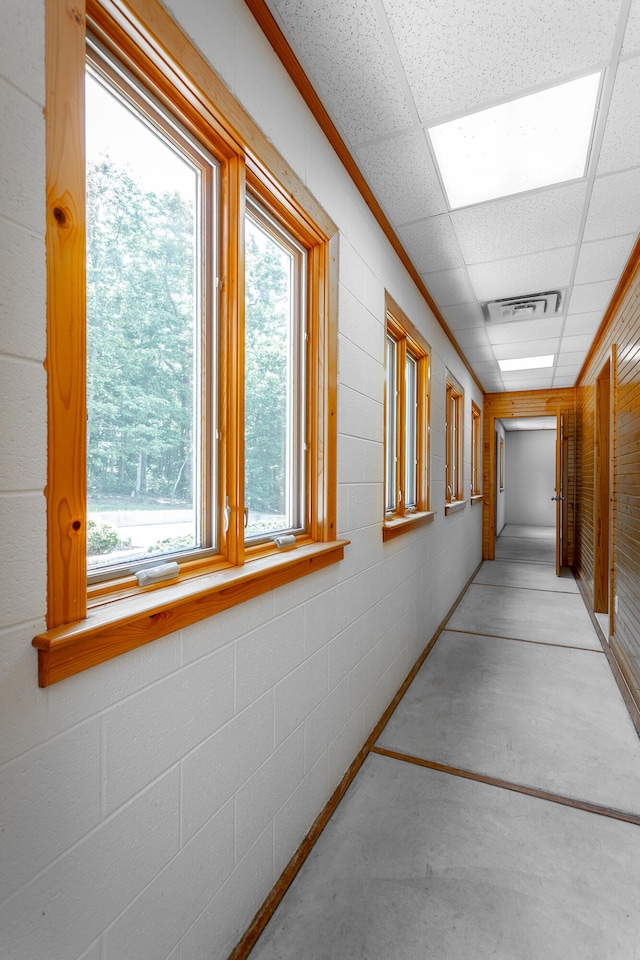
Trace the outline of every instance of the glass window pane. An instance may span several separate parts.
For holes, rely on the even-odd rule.
[[[396,499],[396,462],[397,428],[397,343],[392,337],[387,337],[385,363],[386,361],[386,454],[385,477],[386,503],[385,508],[387,512],[396,510],[397,506]]]
[[[198,347],[200,338],[199,245],[200,172],[197,166],[110,89],[104,81],[88,71],[86,87],[87,199],[87,455],[88,569],[128,564],[201,545],[196,490],[199,484],[199,406]]]
[[[249,215],[246,222],[245,248],[245,505],[248,511],[245,535],[247,539],[265,537],[281,531],[301,529],[304,525],[301,499],[303,487],[303,317],[302,312],[303,252],[260,221]]]
[[[406,426],[405,449],[405,508],[415,507],[417,498],[417,363],[413,357],[407,354],[405,369],[405,393],[406,413],[405,418]]]

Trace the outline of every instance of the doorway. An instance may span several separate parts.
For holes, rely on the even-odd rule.
[[[611,447],[610,414],[611,369],[610,360],[606,361],[596,380],[595,411],[594,517],[594,611],[598,617],[606,637],[609,637],[610,597],[610,567],[609,546],[611,486],[610,481]]]
[[[496,529],[495,559],[517,560],[555,565],[556,557],[556,508],[553,497],[556,480],[556,441],[557,425],[555,417],[503,418],[496,421]]]

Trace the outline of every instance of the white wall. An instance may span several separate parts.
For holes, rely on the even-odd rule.
[[[407,673],[481,559],[481,510],[473,507],[444,518],[444,367],[449,367],[465,390],[466,468],[469,472],[470,401],[482,398],[311,117],[241,0],[174,0],[175,15],[222,77],[340,227],[339,356],[339,534],[351,540],[343,562],[48,688],[38,689],[32,635],[43,630],[46,600],[45,483],[46,464],[45,265],[44,13],[42,0],[4,0],[0,8],[0,269],[1,475],[0,482],[0,821],[0,956],[5,960],[190,960],[226,957],[327,800]],[[385,286],[432,346],[432,497],[439,514],[431,525],[382,545],[380,523],[383,495],[383,335]]]
[[[507,491],[510,481],[508,467],[506,460],[506,432],[501,422],[496,420],[495,424],[496,438],[496,475],[495,480],[496,502],[496,537],[500,534],[506,522],[506,503]],[[503,487],[501,490],[500,481],[500,447],[499,442],[501,438],[505,444],[503,471]]]
[[[506,465],[509,481],[506,487],[506,507],[505,511],[506,523],[545,526],[555,526],[556,504],[550,499],[555,495],[556,430],[534,430],[532,431],[512,431],[506,433]]]

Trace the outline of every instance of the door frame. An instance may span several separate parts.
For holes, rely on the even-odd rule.
[[[557,420],[561,413],[569,414],[575,422],[575,388],[553,390],[526,391],[485,395],[483,409],[483,545],[482,560],[495,560],[496,508],[496,475],[497,453],[495,439],[495,421],[505,419],[554,416]],[[572,561],[571,549],[574,539],[568,530],[562,565],[570,565]],[[574,477],[569,476],[565,493],[567,506],[574,501],[572,486]],[[569,517],[566,509],[564,517]]]

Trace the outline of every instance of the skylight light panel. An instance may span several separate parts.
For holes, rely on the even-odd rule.
[[[596,73],[429,128],[429,133],[451,209],[458,208],[585,176],[602,73]]]
[[[502,360],[499,360],[498,363],[502,372],[522,370],[537,369],[552,367],[554,360],[554,355],[549,355]]]

